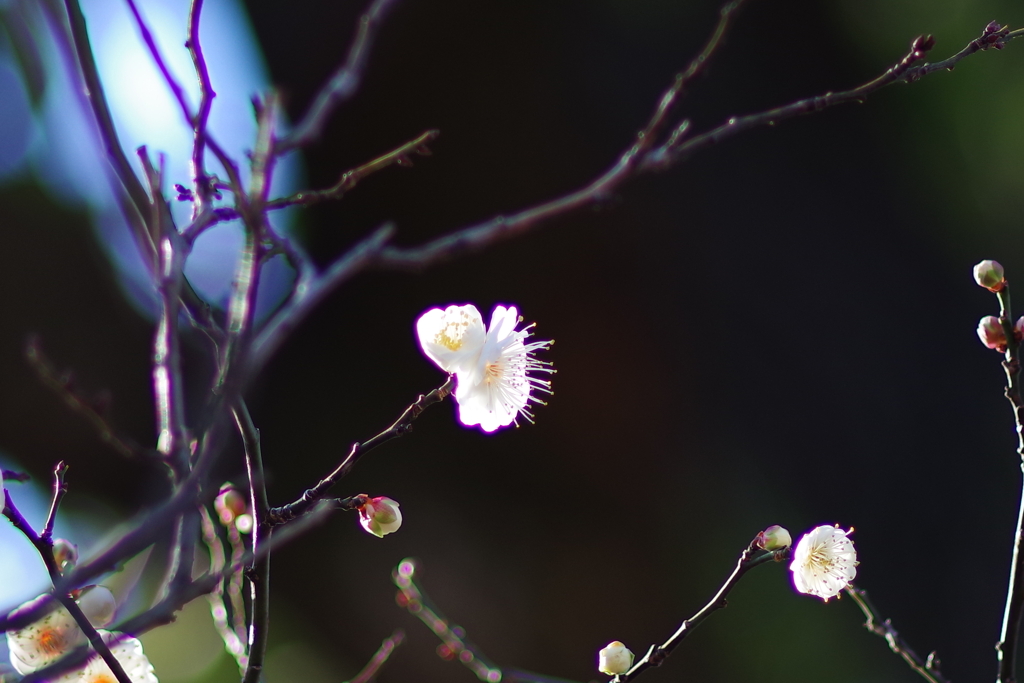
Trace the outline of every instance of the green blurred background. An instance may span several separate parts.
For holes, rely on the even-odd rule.
[[[409,634],[380,681],[472,682],[470,671],[435,656],[436,638],[395,604],[389,572],[405,556],[421,559],[426,590],[495,662],[579,681],[595,680],[596,651],[616,638],[640,654],[705,604],[756,531],[777,522],[797,534],[819,524],[853,525],[861,563],[857,580],[920,654],[937,649],[947,677],[960,682],[992,678],[1020,485],[1020,464],[998,356],[976,341],[977,319],[997,312],[995,299],[972,283],[971,266],[985,257],[1002,261],[1013,283],[1024,270],[1024,42],[973,56],[951,72],[882,90],[867,100],[740,136],[666,173],[637,179],[599,208],[574,214],[527,236],[418,275],[373,272],[346,284],[287,344],[249,395],[262,434],[272,505],[289,501],[331,469],[351,443],[384,429],[410,401],[445,378],[417,349],[412,323],[426,308],[456,302],[516,304],[541,338],[554,338],[555,395],[532,424],[489,435],[461,428],[447,402],[423,414],[412,434],[371,454],[336,491],[389,496],[401,502],[406,523],[382,541],[362,533],[352,515],[339,515],[274,557],[270,680],[316,683],[351,679],[396,625]],[[383,29],[363,89],[304,158],[309,186],[326,187],[341,173],[432,127],[442,130],[432,156],[369,178],[341,202],[301,213],[297,233],[319,263],[327,263],[371,228],[393,219],[401,244],[414,244],[493,215],[511,212],[576,189],[611,165],[646,120],[670,79],[696,53],[715,23],[718,2],[680,0],[404,0]],[[110,390],[113,422],[144,445],[154,442],[148,367],[153,322],[128,305],[84,215],[44,192],[26,172],[0,188],[5,259],[0,274],[0,450],[42,482],[58,458],[72,465],[66,512],[127,519],[164,495],[159,472],[119,457],[32,375],[21,351],[30,332],[87,388]],[[751,0],[710,69],[678,109],[700,130],[737,116],[868,81],[899,59],[917,34],[936,35],[935,60],[960,50],[991,21],[1024,25],[1021,4],[996,0]],[[795,595],[785,566],[764,566],[744,579],[720,611],[645,681],[918,681],[918,677],[866,630],[855,604]],[[294,120],[342,57],[363,2],[247,0],[254,29]],[[201,600],[174,626],[143,637],[163,683],[232,680],[232,664],[218,650]],[[200,339],[188,339],[185,362],[193,407],[211,379]],[[235,444],[220,475],[237,479],[242,468]]]

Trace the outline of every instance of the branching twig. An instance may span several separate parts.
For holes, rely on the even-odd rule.
[[[194,215],[199,215],[205,208],[211,192],[210,184],[205,172],[205,149],[208,137],[207,126],[213,99],[216,95],[212,87],[209,71],[202,49],[199,37],[199,31],[203,0],[192,0],[189,15],[189,30],[187,44],[199,82],[201,96],[199,108],[192,119],[194,135],[192,161],[194,186],[196,198]]]
[[[918,673],[930,683],[949,683],[940,670],[940,662],[935,652],[930,653],[926,659],[922,660],[909,646],[898,633],[888,619],[880,622],[878,611],[871,602],[865,590],[850,585],[845,588],[846,594],[858,605],[865,617],[865,628],[869,631],[884,638],[893,652],[903,658],[912,669]]]
[[[359,27],[355,38],[350,47],[346,60],[333,75],[318,94],[314,102],[305,115],[290,134],[278,142],[276,150],[280,156],[292,149],[306,145],[318,138],[332,113],[336,107],[354,95],[360,83],[376,33],[389,10],[396,4],[396,0],[373,0],[372,6],[359,18]]]
[[[286,505],[270,509],[267,520],[270,525],[279,525],[302,515],[326,495],[329,490],[343,477],[347,474],[361,457],[374,448],[411,431],[413,421],[427,408],[443,400],[451,393],[455,385],[455,378],[451,377],[443,385],[425,395],[420,395],[390,427],[367,441],[353,444],[346,458],[329,474],[295,501]]]
[[[501,240],[525,233],[565,213],[604,201],[625,182],[643,172],[668,169],[696,152],[754,128],[772,125],[782,120],[849,102],[859,102],[883,87],[898,82],[912,82],[936,71],[949,70],[970,54],[992,47],[1000,48],[1008,41],[1024,34],[1024,29],[1010,31],[994,22],[987,27],[980,37],[952,57],[934,64],[912,65],[925,56],[934,43],[929,36],[916,39],[907,55],[877,78],[852,90],[828,93],[756,114],[728,119],[726,123],[697,136],[682,141],[688,122],[683,121],[660,147],[647,131],[656,132],[661,129],[672,103],[692,71],[700,71],[701,57],[710,56],[720,43],[736,3],[730,3],[723,9],[722,17],[711,40],[690,69],[677,76],[675,84],[667,90],[655,112],[636,142],[626,149],[614,165],[585,187],[550,201],[508,216],[498,216],[487,221],[458,230],[416,247],[385,246],[374,263],[380,267],[416,270],[489,246]]]

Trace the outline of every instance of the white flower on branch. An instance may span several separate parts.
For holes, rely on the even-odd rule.
[[[599,651],[598,670],[603,673],[610,675],[615,675],[624,673],[629,670],[633,663],[634,655],[621,641],[614,641]]]
[[[534,395],[535,390],[550,393],[550,381],[536,377],[536,373],[554,373],[550,363],[537,360],[533,354],[550,347],[551,341],[525,342],[531,334],[532,324],[519,331],[515,329],[520,320],[516,307],[496,306],[488,328],[484,333],[481,315],[473,305],[465,305],[427,311],[417,322],[417,331],[423,351],[443,369],[456,375],[455,398],[459,405],[460,422],[468,426],[480,426],[484,431],[491,432],[514,423],[520,414],[532,422],[529,403],[542,401]]]
[[[360,517],[359,522],[367,532],[381,538],[398,530],[402,523],[402,515],[397,502],[387,497],[377,497],[368,500],[358,509]]]
[[[132,683],[158,683],[153,667],[144,653],[140,641],[132,636],[119,640],[110,646],[110,650]],[[53,683],[117,683],[115,676],[101,657],[93,656],[85,666],[53,679]],[[122,634],[99,631],[105,642],[112,642]]]
[[[848,536],[854,529],[843,530],[835,526],[822,525],[812,530],[800,539],[793,554],[793,560],[790,566],[793,576],[794,586],[799,592],[819,597],[825,600],[836,596],[849,585],[856,575],[857,560],[852,541]]]
[[[20,674],[25,675],[54,662],[73,648],[85,642],[85,636],[69,612],[63,607],[58,607],[43,617],[20,630],[7,632],[7,638],[11,664]],[[78,600],[79,606],[94,626],[104,626],[112,621],[116,606],[113,594],[104,586],[93,586],[84,590]],[[34,607],[42,601],[50,600],[50,596],[41,596],[20,606],[12,612],[12,616],[20,611]]]

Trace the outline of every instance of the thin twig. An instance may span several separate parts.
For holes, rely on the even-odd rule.
[[[40,540],[45,544],[52,548],[52,536],[58,510],[61,502],[67,491],[67,486],[65,477],[68,467],[62,460],[54,467],[53,474],[53,486],[50,506],[43,530],[40,534]]]
[[[1020,505],[1014,540],[1004,613],[999,640],[996,644],[999,683],[1011,683],[1015,681],[1016,661],[1021,619],[1024,612],[1024,554],[1021,547],[1024,542],[1024,485],[1022,485]],[[1009,286],[1008,282],[997,294],[1000,305],[1000,319],[1007,341],[1003,364],[1007,380],[1005,395],[1013,409],[1016,430],[1018,435],[1018,454],[1022,460],[1021,467],[1024,472],[1024,405],[1021,394],[1021,377],[1020,342],[1016,337],[1013,322]]]
[[[396,629],[391,636],[384,640],[378,650],[363,669],[347,683],[371,683],[396,649],[404,643],[405,635],[403,629]]]
[[[199,36],[200,19],[204,0],[192,0],[189,15],[189,29],[187,45],[200,86],[200,105],[191,122],[194,134],[192,161],[193,180],[196,197],[193,214],[198,215],[204,210],[209,200],[212,189],[205,171],[205,151],[208,135],[207,126],[213,99],[216,95],[213,89],[208,67],[203,53]]]
[[[940,670],[940,662],[935,652],[930,653],[926,659],[922,660],[909,646],[894,628],[889,619],[881,621],[877,610],[871,602],[865,590],[850,585],[845,588],[846,594],[858,605],[865,617],[865,629],[885,639],[891,650],[905,660],[910,667],[931,683],[949,683]]]
[[[789,548],[771,552],[762,551],[756,546],[760,536],[754,538],[740,556],[733,571],[710,601],[693,616],[683,621],[675,633],[661,645],[652,644],[646,654],[625,673],[614,676],[613,683],[624,683],[635,678],[648,669],[659,666],[688,635],[714,612],[727,606],[727,596],[745,573],[757,566],[770,561],[781,562],[789,558]]]
[[[416,401],[412,403],[390,427],[365,442],[353,444],[346,458],[329,474],[312,488],[305,491],[299,499],[286,505],[270,509],[266,521],[272,525],[282,524],[302,515],[326,495],[329,490],[343,477],[347,474],[361,457],[374,448],[411,431],[413,421],[427,408],[443,400],[451,393],[455,386],[455,379],[451,377],[443,385],[425,395],[420,395]]]
[[[276,149],[277,155],[282,155],[294,148],[303,146],[317,139],[330,116],[338,105],[348,100],[355,94],[361,81],[377,31],[390,9],[396,4],[396,0],[374,0],[368,10],[360,17],[358,30],[349,50],[346,60],[336,71],[318,94],[314,102],[305,115],[290,134],[278,142]]]

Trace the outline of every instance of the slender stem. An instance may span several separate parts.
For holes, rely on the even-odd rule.
[[[871,602],[865,590],[855,587],[851,584],[845,588],[846,594],[858,605],[865,617],[865,629],[885,639],[891,650],[905,660],[910,667],[930,683],[949,683],[940,670],[940,663],[935,652],[930,653],[926,659],[922,660],[909,646],[902,638],[892,625],[890,620],[881,621],[877,610]]]
[[[648,669],[659,666],[688,635],[716,611],[727,606],[726,598],[738,581],[752,568],[770,561],[780,562],[788,558],[789,548],[774,552],[763,552],[756,546],[758,538],[756,536],[741,554],[732,572],[711,600],[693,616],[683,621],[674,634],[660,645],[651,645],[646,654],[625,673],[617,675],[612,679],[616,683],[624,683],[635,678]]]
[[[347,474],[361,457],[374,448],[411,431],[413,421],[427,408],[441,401],[449,395],[455,386],[455,379],[450,377],[443,385],[425,395],[420,395],[389,428],[364,442],[353,444],[346,458],[329,474],[295,501],[286,505],[270,509],[266,521],[272,525],[282,524],[302,515],[326,495],[329,490],[343,477]]]
[[[54,467],[53,474],[53,491],[49,511],[44,526],[43,530],[40,535],[41,541],[52,548],[52,536],[58,510],[61,502],[67,491],[67,486],[65,481],[65,477],[68,467],[62,460]]]
[[[252,420],[244,401],[240,399],[231,407],[239,432],[242,436],[249,484],[253,519],[252,549],[254,554],[258,554],[264,546],[269,547],[272,529],[267,523],[269,507],[265,483],[259,433]],[[270,611],[270,551],[260,554],[247,573],[251,590],[252,617],[250,625],[248,659],[242,683],[258,683],[261,678],[268,640]]]
[[[211,194],[211,187],[205,171],[204,158],[208,135],[207,126],[213,99],[216,95],[213,89],[207,64],[203,53],[199,36],[200,19],[204,0],[192,0],[189,15],[189,35],[187,44],[200,85],[201,98],[199,108],[192,120],[194,135],[192,162],[192,173],[196,195],[195,214],[201,213]]]

